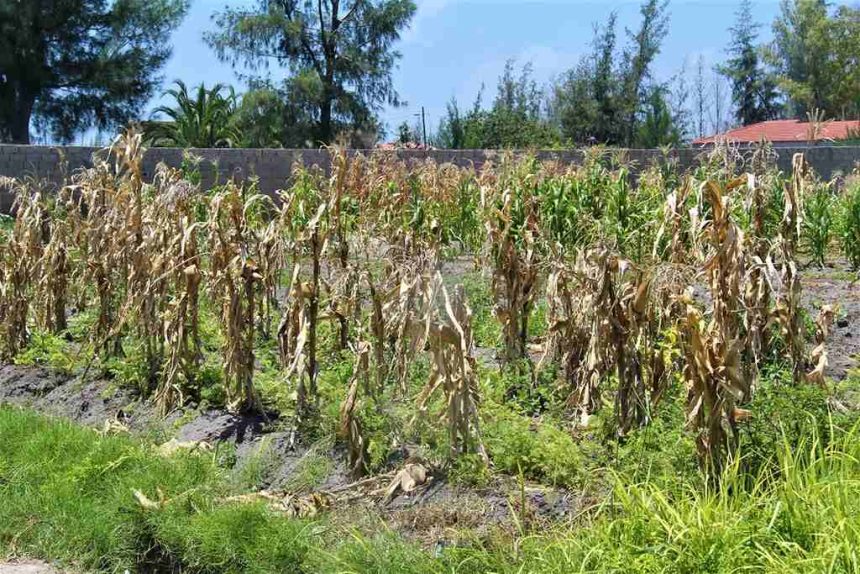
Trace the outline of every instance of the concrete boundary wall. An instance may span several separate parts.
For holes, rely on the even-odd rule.
[[[239,180],[256,177],[263,192],[270,193],[286,186],[293,166],[298,161],[308,166],[317,165],[326,170],[331,163],[327,150],[292,149],[192,149],[187,152],[200,158],[199,167],[205,186],[232,178]],[[92,147],[0,145],[0,175],[18,178],[33,176],[46,181],[55,186],[63,182],[65,176],[81,168],[92,165],[92,155],[100,149]],[[838,173],[849,173],[860,161],[860,146],[776,147],[778,167],[789,172],[793,153],[803,152],[815,171],[827,179]],[[432,160],[438,163],[453,163],[460,166],[479,166],[498,157],[501,152],[489,150],[406,150],[388,151],[354,150],[349,153],[362,153],[393,154],[406,162],[420,162]],[[184,151],[176,148],[151,148],[144,157],[144,177],[151,177],[160,161],[177,168],[183,161]],[[568,163],[580,163],[584,155],[582,150],[554,150],[532,152],[538,159]],[[664,154],[659,150],[639,150],[631,149],[624,152],[634,168],[647,166],[663,160]],[[678,149],[669,152],[683,171],[695,165],[703,150],[697,149]],[[0,190],[0,212],[8,212],[12,200],[8,191]]]

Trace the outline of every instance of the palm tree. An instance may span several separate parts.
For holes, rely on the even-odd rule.
[[[153,111],[153,116],[162,115],[167,116],[168,121],[150,121],[148,127],[148,138],[153,145],[162,146],[207,148],[220,147],[233,147],[239,145],[240,135],[233,122],[233,117],[238,99],[234,91],[219,83],[208,90],[202,82],[197,88],[195,97],[191,97],[185,84],[180,80],[175,80],[175,88],[166,91],[163,95],[170,95],[175,101],[174,107],[160,106]]]

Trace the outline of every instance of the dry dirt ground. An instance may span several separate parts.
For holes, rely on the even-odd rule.
[[[838,305],[838,310],[836,320],[827,343],[827,349],[829,361],[827,376],[835,380],[841,380],[847,377],[848,372],[860,366],[860,277],[847,271],[842,265],[821,270],[807,270],[803,272],[803,305],[809,310],[813,317],[817,317],[817,309],[822,305]]]
[[[49,564],[39,561],[23,560],[25,561],[4,562],[0,562],[0,574],[59,574],[59,571]]]

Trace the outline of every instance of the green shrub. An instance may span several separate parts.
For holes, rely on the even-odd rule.
[[[491,460],[497,470],[512,475],[522,474],[527,478],[541,481],[558,486],[574,486],[581,483],[582,478],[583,462],[579,447],[571,435],[548,421],[539,422],[515,413],[503,406],[486,404],[484,410],[484,442]]]
[[[16,356],[14,362],[20,365],[35,365],[48,366],[63,373],[70,373],[78,366],[77,355],[63,337],[40,331],[34,331],[30,336],[27,348]]]
[[[815,385],[794,385],[789,367],[773,366],[763,373],[762,380],[756,390],[752,400],[746,407],[751,412],[751,418],[739,424],[740,451],[744,461],[744,466],[750,474],[757,475],[765,464],[775,464],[774,454],[783,447],[796,448],[805,440],[813,436],[827,443],[830,436],[830,423],[827,391]]]

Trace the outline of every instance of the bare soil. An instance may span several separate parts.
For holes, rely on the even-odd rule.
[[[0,562],[0,574],[60,574],[60,571],[49,564],[41,561],[23,560],[24,561],[4,562]]]
[[[852,275],[844,264],[834,267],[827,267],[821,270],[807,269],[802,274],[802,282],[803,290],[802,303],[814,318],[821,305],[838,305],[837,318],[827,342],[829,365],[826,375],[836,381],[845,379],[851,371],[858,368],[860,359],[860,282],[857,275]]]

